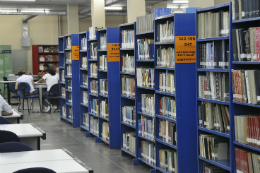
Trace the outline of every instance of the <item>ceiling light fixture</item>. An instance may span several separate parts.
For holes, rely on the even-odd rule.
[[[43,11],[45,10],[21,10],[21,12],[26,13],[49,13],[49,11],[47,10]]]
[[[122,10],[122,7],[116,7],[113,6],[109,7],[105,7],[106,10]]]
[[[169,8],[178,9],[180,7],[176,6],[168,6],[170,7],[166,7]]]
[[[188,6],[182,6],[179,8],[188,8]]]
[[[185,1],[187,0],[183,1],[173,1],[173,3],[189,3],[189,1]]]
[[[0,9],[0,12],[7,12],[5,13],[12,12],[17,12],[17,10],[4,10]]]

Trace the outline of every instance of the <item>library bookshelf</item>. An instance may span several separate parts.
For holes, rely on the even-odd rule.
[[[59,64],[60,70],[60,93],[61,91],[60,108],[61,109],[60,114],[61,120],[71,123],[73,127],[79,127],[80,125],[80,116],[79,111],[80,109],[79,104],[80,106],[79,100],[76,96],[80,95],[79,90],[73,90],[73,88],[77,88],[79,85],[79,73],[78,69],[79,65],[79,61],[77,60],[72,60],[72,46],[78,46],[79,44],[78,38],[78,34],[70,34],[72,35],[68,35],[59,37],[59,52],[60,60]],[[71,45],[67,45],[68,39],[71,39]],[[64,89],[65,87],[65,98],[63,95]],[[62,80],[64,77],[65,81]]]

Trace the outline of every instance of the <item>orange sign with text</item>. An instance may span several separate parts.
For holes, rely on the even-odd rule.
[[[72,60],[79,60],[79,46],[72,46]]]
[[[120,48],[119,43],[107,43],[107,52],[108,62],[119,62],[120,58]]]
[[[196,63],[196,36],[176,36],[175,39],[175,63]]]

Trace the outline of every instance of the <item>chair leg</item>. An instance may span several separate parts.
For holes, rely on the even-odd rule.
[[[19,96],[18,110],[19,112],[20,110],[21,100]]]
[[[30,116],[30,111],[28,99],[27,100],[28,112]]]

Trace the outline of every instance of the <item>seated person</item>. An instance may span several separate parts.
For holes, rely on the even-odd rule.
[[[13,114],[13,111],[11,107],[4,99],[0,94],[0,116],[9,116]]]
[[[49,68],[49,65],[48,64],[44,64],[43,67],[44,67],[43,71],[39,72],[38,75],[39,76],[42,78],[47,72]]]
[[[45,112],[49,112],[50,110],[50,106],[48,102],[44,100],[48,98],[49,92],[49,91],[53,85],[58,84],[59,79],[57,75],[56,76],[56,72],[52,69],[54,68],[49,68],[47,72],[49,72],[43,76],[38,82],[38,83],[42,83],[42,82],[46,81],[47,87],[47,91],[42,95],[43,101],[42,99],[43,103],[43,104],[46,108]],[[53,95],[53,93],[50,93],[50,95]],[[59,94],[58,92],[57,94]]]
[[[25,75],[25,71],[21,68],[18,72],[19,78],[17,78],[15,88],[17,91],[18,89],[19,83],[25,82],[29,84],[30,86],[30,92],[25,94],[28,95],[36,95],[40,92],[39,91],[38,89],[34,89],[34,84],[33,77],[30,75]],[[20,93],[19,91],[16,93],[20,96],[22,96],[23,93]]]

